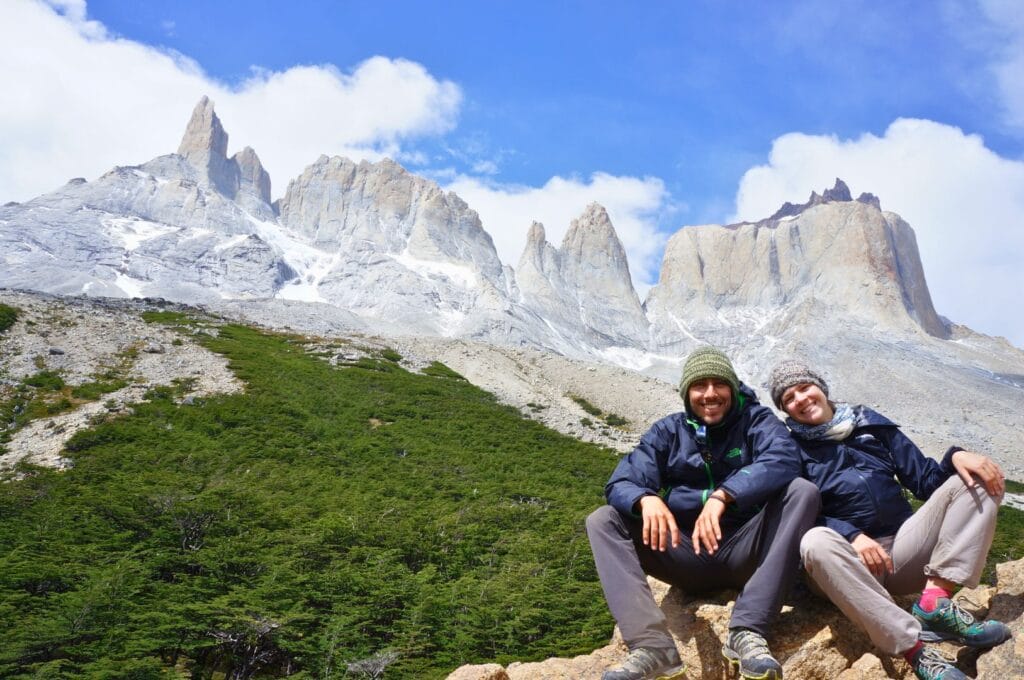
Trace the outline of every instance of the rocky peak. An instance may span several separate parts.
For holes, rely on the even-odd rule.
[[[177,153],[188,161],[197,171],[199,181],[207,183],[213,186],[224,195],[233,196],[236,188],[234,175],[226,157],[228,136],[214,110],[214,103],[204,95],[194,109],[179,147]]]
[[[834,186],[830,189],[825,190],[821,198],[821,203],[825,203],[835,201],[851,201],[852,197],[848,186],[840,178],[836,178]]]
[[[601,344],[622,344],[629,338],[635,341],[646,333],[647,323],[631,280],[626,254],[605,209],[597,203],[590,203],[580,216],[573,220],[559,249],[546,242],[543,225],[535,222],[531,225],[525,250],[520,260],[516,275],[522,299],[543,317],[571,328],[582,326],[595,335]]]
[[[247,145],[243,150],[237,153],[230,160],[238,168],[239,191],[251,193],[260,199],[265,203],[269,204],[271,199],[271,183],[270,176],[263,167],[255,151]]]
[[[769,218],[769,221],[797,215],[814,206],[837,202],[850,202],[854,200],[847,184],[837,177],[835,183],[831,189],[826,189],[820,196],[816,191],[812,191],[808,201],[803,204],[795,204],[787,202]],[[868,193],[862,193],[856,201],[875,206],[880,209],[878,198]]]

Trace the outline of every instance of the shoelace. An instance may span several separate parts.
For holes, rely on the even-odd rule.
[[[925,648],[921,652],[917,662],[921,669],[931,678],[937,678],[941,672],[952,666],[952,661],[946,658],[932,648]]]
[[[954,621],[957,625],[962,624],[964,628],[968,628],[973,625],[976,621],[975,617],[961,606],[960,603],[962,601],[978,609],[979,605],[966,597],[962,597],[955,601],[950,599],[950,609],[954,618]]]
[[[629,668],[631,664],[633,668],[641,672],[646,673],[654,669],[659,664],[655,656],[642,647],[631,652],[623,665],[624,668]]]
[[[770,656],[770,651],[764,638],[756,634],[747,632],[736,637],[736,650],[741,656],[746,657],[758,658],[765,656]]]

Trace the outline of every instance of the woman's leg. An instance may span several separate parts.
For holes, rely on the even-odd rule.
[[[875,645],[885,652],[895,655],[905,652],[916,645],[921,627],[920,622],[894,602],[892,597],[861,561],[859,556],[848,541],[835,531],[824,527],[814,527],[802,539],[800,549],[805,568],[813,584],[824,594],[856,625],[867,633]]]

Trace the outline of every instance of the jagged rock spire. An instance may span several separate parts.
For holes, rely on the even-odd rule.
[[[227,155],[228,136],[214,110],[214,104],[207,96],[203,96],[194,109],[177,152],[195,168],[199,182],[207,185],[229,198],[242,200],[245,204],[252,198],[269,205],[271,198],[271,186],[269,174],[264,169],[255,151],[248,146],[228,160]],[[248,206],[256,210],[260,206]]]
[[[543,225],[535,221],[530,227],[526,247],[515,272],[522,298],[546,319],[555,320],[568,327],[581,326],[604,342],[626,344],[644,336],[647,324],[630,276],[625,252],[605,209],[597,203],[591,203],[578,218],[574,219],[559,249],[546,242]]]

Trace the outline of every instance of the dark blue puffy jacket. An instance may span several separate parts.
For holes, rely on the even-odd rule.
[[[704,442],[698,439],[699,422],[684,412],[672,414],[655,423],[632,452],[620,460],[605,489],[608,502],[622,513],[635,515],[634,506],[645,495],[659,494],[663,497],[681,529],[689,533],[708,496],[717,488],[722,488],[734,499],[720,521],[723,529],[739,527],[757,513],[762,504],[800,475],[799,449],[784,425],[769,409],[759,404],[753,391],[741,384],[741,392],[726,418],[716,427],[706,428]]]
[[[955,472],[951,461],[953,453],[961,449],[955,446],[948,450],[941,464],[926,457],[914,443],[900,431],[895,423],[865,406],[854,406],[855,425],[850,435],[842,441],[818,441],[800,440],[804,476],[817,485],[821,493],[822,509],[819,523],[835,530],[850,541],[862,532],[873,538],[894,535],[902,523],[912,515],[912,509],[903,492],[905,486],[920,500],[925,500]]]

